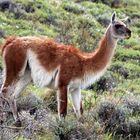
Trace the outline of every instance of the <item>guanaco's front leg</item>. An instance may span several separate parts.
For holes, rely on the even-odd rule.
[[[60,87],[59,87],[58,91],[57,95],[58,94],[57,96],[58,100],[57,98],[58,104],[58,113],[60,120],[62,116],[63,118],[64,116],[64,119],[67,114],[67,86],[62,86]]]
[[[77,119],[80,119],[82,114],[83,114],[82,102],[81,97],[81,90],[79,86],[78,88],[77,88],[70,90],[72,98],[73,105],[74,111],[76,115]]]

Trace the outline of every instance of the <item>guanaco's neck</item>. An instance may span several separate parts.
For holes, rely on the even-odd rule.
[[[115,48],[117,41],[118,40],[114,38],[111,34],[111,30],[110,26],[109,26],[105,34],[102,38],[99,44],[99,46],[91,57],[87,59],[88,70],[91,70],[95,72],[101,71],[107,68],[107,67],[110,63],[114,53]]]

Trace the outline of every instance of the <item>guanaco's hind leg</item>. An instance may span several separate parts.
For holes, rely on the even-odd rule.
[[[28,84],[31,80],[31,76],[29,71],[25,71],[24,75],[21,77],[20,78],[16,83],[12,84],[11,88],[12,87],[14,87],[14,90],[12,90],[10,88],[10,84],[9,86],[6,91],[7,92],[3,92],[6,88],[5,86],[2,88],[2,93],[5,94],[4,96],[9,104],[11,110],[13,114],[14,120],[16,121],[16,125],[20,126],[18,125],[20,125],[20,121],[19,116],[17,111],[16,100],[19,95]],[[10,89],[11,91],[9,92]],[[6,95],[7,94],[9,95]]]
[[[16,103],[12,95],[13,91],[14,93],[15,84],[14,79],[15,81],[14,76],[10,75],[10,73],[8,74],[6,74],[5,80],[1,89],[1,96],[3,100],[2,102],[5,104],[8,103],[11,110],[13,114],[13,116],[16,122],[17,122],[21,121],[19,119],[19,117],[17,112]],[[8,79],[10,76],[11,79],[10,80]]]
[[[16,94],[21,91],[19,88],[19,86],[22,90],[25,85],[26,84],[20,84],[23,83],[20,79],[22,79],[23,75],[25,74],[25,70],[27,66],[26,54],[25,50],[24,50],[17,46],[12,45],[12,43],[8,45],[7,45],[4,50],[3,52],[3,56],[4,74],[4,79],[3,84],[1,90],[1,97],[5,99],[9,104],[11,110],[13,114],[13,116],[16,122],[19,122],[20,125],[20,120],[18,115],[17,110],[15,98],[15,94]],[[15,92],[17,93],[14,94],[14,92]]]
[[[24,75],[20,77],[20,78],[15,85],[15,88],[13,94],[11,96],[11,100],[13,104],[11,104],[11,108],[13,115],[14,119],[18,121],[19,119],[19,117],[17,111],[16,100],[19,96],[20,94],[24,89],[31,81],[31,74],[29,70],[25,70],[25,71]]]

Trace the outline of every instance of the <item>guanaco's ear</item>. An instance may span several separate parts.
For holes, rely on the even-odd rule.
[[[114,23],[116,16],[116,12],[113,12],[111,19],[111,23]]]
[[[131,21],[129,17],[127,17],[125,18],[120,20],[125,23],[127,24],[132,22]]]

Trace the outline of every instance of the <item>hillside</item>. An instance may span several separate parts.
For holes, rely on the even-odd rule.
[[[71,101],[69,101],[68,116],[65,122],[63,121],[58,121],[56,110],[56,101],[54,93],[51,96],[52,91],[45,89],[40,89],[33,85],[29,85],[23,94],[25,101],[28,93],[35,93],[33,94],[28,94],[39,101],[34,102],[34,107],[38,109],[35,112],[39,114],[32,116],[27,112],[28,108],[20,114],[24,125],[20,130],[16,131],[10,128],[2,128],[0,124],[0,139],[4,140],[9,138],[23,140],[29,139],[50,140],[57,139],[64,140],[70,139],[77,140],[81,139],[95,140],[140,139],[140,62],[140,4],[140,0],[116,0],[117,4],[112,0],[33,0],[0,0],[0,43],[4,42],[3,36],[47,36],[65,44],[71,44],[85,52],[91,52],[97,47],[100,39],[103,35],[110,21],[111,14],[116,11],[118,17],[121,19],[128,17],[128,25],[132,32],[132,37],[129,39],[119,41],[115,53],[111,66],[102,78],[95,83],[93,85],[82,91],[82,96],[84,103],[84,109],[85,111],[83,120],[80,122],[76,121],[72,108]],[[6,126],[11,126],[11,117],[8,123],[6,121]],[[21,103],[22,99],[21,99],[19,104],[25,105]]]

